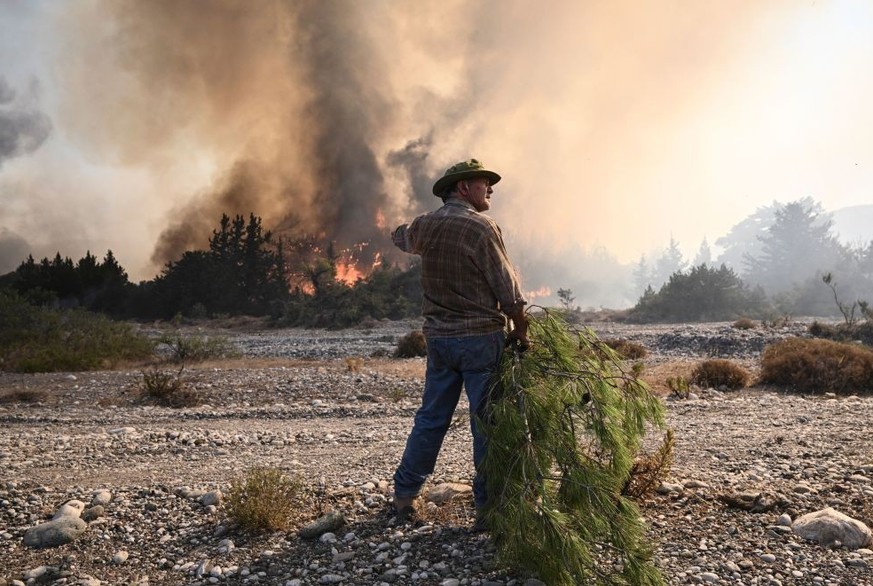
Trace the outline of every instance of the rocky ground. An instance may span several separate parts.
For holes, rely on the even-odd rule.
[[[391,478],[416,408],[424,371],[423,359],[398,360],[387,357],[401,336],[419,324],[404,322],[338,332],[292,330],[224,332],[244,357],[187,368],[182,375],[206,400],[202,406],[176,409],[151,405],[140,398],[143,370],[27,375],[0,373],[0,499],[0,585],[27,583],[86,584],[365,584],[516,585],[540,583],[500,566],[486,535],[470,532],[472,510],[462,503],[442,512],[425,510],[423,524],[392,526],[387,506]],[[752,584],[873,585],[873,551],[807,542],[791,532],[792,519],[828,506],[869,524],[873,521],[873,397],[793,396],[773,389],[754,387],[738,392],[699,389],[691,399],[664,398],[676,440],[672,473],[662,490],[640,502],[659,565],[670,584]],[[730,357],[754,370],[762,347],[773,340],[805,332],[805,324],[796,321],[784,327],[741,331],[724,324],[641,327],[612,324],[589,324],[603,337],[635,340],[650,349],[645,364],[656,389],[664,372],[681,372],[706,356]],[[251,536],[231,526],[216,496],[253,465],[274,466],[301,476],[315,495],[298,513],[298,526],[287,532]],[[24,546],[25,531],[47,520],[71,498],[103,508],[91,510],[86,531],[70,544],[41,549]],[[468,422],[460,408],[430,485],[469,481],[471,474]],[[319,539],[302,539],[296,530],[330,509],[341,513],[345,523]],[[756,507],[742,507],[743,499],[757,496]]]

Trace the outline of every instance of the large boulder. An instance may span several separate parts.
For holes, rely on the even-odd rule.
[[[795,520],[792,526],[794,533],[803,538],[829,547],[837,542],[850,549],[857,549],[865,547],[873,542],[873,535],[868,527],[863,523],[829,507],[822,510],[804,515]]]
[[[55,547],[71,542],[84,533],[88,526],[86,522],[79,517],[70,515],[56,518],[26,530],[23,540],[24,546],[39,548]]]

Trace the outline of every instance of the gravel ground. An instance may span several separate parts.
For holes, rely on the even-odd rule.
[[[0,585],[23,583],[92,584],[366,584],[517,585],[539,583],[499,566],[486,535],[469,532],[473,510],[463,501],[440,514],[425,510],[425,524],[392,527],[387,505],[391,476],[402,451],[420,393],[424,368],[423,359],[386,359],[401,335],[418,326],[417,320],[339,332],[311,330],[224,332],[245,357],[190,368],[182,374],[207,404],[178,410],[146,404],[139,396],[140,370],[26,375],[0,373],[0,391],[37,393],[38,402],[0,402]],[[659,564],[670,584],[758,584],[873,585],[873,551],[828,548],[799,539],[788,526],[792,518],[830,506],[869,525],[873,519],[873,397],[796,396],[753,387],[739,392],[698,391],[696,400],[665,399],[676,441],[672,473],[662,490],[640,503]],[[341,512],[346,523],[320,539],[302,540],[295,531],[253,536],[229,526],[221,505],[208,504],[213,491],[227,491],[230,482],[256,463],[299,474],[317,493],[316,505],[299,512],[301,525],[330,509]],[[802,322],[784,328],[737,331],[724,324],[649,326],[588,324],[604,338],[626,338],[649,348],[648,366],[720,355],[753,364],[766,343],[806,331]],[[80,537],[67,545],[40,550],[23,546],[24,531],[47,520],[70,498],[90,504],[100,489],[112,497]],[[469,482],[472,473],[468,421],[460,408],[430,483]],[[759,493],[769,509],[756,514],[731,504],[731,495]]]

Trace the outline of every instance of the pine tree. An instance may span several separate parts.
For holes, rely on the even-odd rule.
[[[636,505],[621,495],[648,424],[663,426],[663,405],[633,373],[625,372],[615,354],[589,330],[574,332],[549,312],[530,321],[531,348],[524,353],[507,352],[500,370],[499,396],[493,400],[485,423],[490,445],[482,468],[488,483],[489,505],[484,518],[502,560],[538,575],[539,579],[550,585],[611,584],[643,586],[665,584],[661,574],[653,564]]]

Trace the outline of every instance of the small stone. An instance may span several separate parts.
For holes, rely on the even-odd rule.
[[[718,575],[714,573],[709,572],[705,572],[700,575],[701,580],[708,583],[717,583],[720,579]]]
[[[58,519],[62,517],[80,517],[85,507],[84,502],[77,500],[70,500],[63,504],[57,511],[53,517],[53,519]]]
[[[325,533],[334,531],[345,525],[345,519],[342,513],[337,511],[332,511],[299,530],[298,535],[304,539],[314,539],[319,537]]]
[[[791,515],[785,513],[780,515],[776,522],[778,526],[783,526],[790,527],[792,523]]]
[[[776,556],[773,554],[768,554],[762,554],[760,557],[761,560],[767,563],[774,563],[776,560]]]
[[[472,494],[472,487],[466,484],[454,483],[444,483],[433,487],[427,492],[427,500],[438,505],[447,503],[457,496],[462,496]]]
[[[217,506],[222,502],[223,496],[222,492],[219,490],[213,490],[215,491],[208,492],[200,496],[200,501],[202,505],[206,507],[211,506]]]
[[[94,492],[90,503],[93,507],[99,505],[104,507],[110,503],[112,498],[112,493],[108,490],[102,489]]]
[[[88,508],[83,511],[81,516],[82,520],[88,523],[92,522],[97,519],[105,515],[105,508],[101,505],[96,505]]]
[[[116,565],[120,565],[126,562],[129,556],[129,552],[123,550],[119,550],[112,558],[112,563]]]

